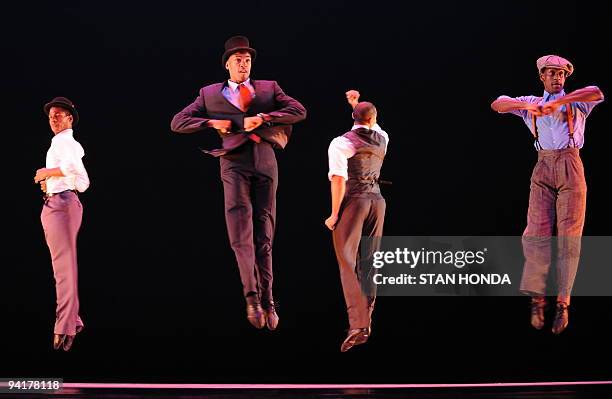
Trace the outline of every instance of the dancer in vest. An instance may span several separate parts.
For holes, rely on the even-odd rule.
[[[50,251],[55,280],[57,301],[53,343],[54,349],[68,351],[72,347],[76,334],[83,329],[83,323],[79,315],[79,305],[77,271],[77,236],[81,225],[83,209],[76,192],[83,192],[90,186],[89,178],[82,161],[84,154],[83,148],[73,137],[72,127],[77,124],[79,117],[73,103],[65,97],[57,97],[44,106],[44,111],[48,116],[51,129],[54,134],[46,159],[46,167],[37,170],[34,179],[35,183],[39,183],[45,195],[45,201],[40,215],[46,241]]]
[[[586,209],[586,185],[583,167],[579,152],[584,143],[585,122],[592,109],[605,98],[599,88],[591,86],[565,94],[564,82],[574,71],[573,64],[558,55],[546,55],[536,61],[540,79],[544,87],[543,97],[527,96],[513,98],[501,96],[491,104],[492,109],[501,113],[509,112],[521,117],[534,135],[538,159],[532,174],[527,222],[527,226],[523,234],[523,249],[525,261],[520,288],[521,292],[531,296],[531,325],[537,329],[542,329],[545,322],[546,294],[546,281],[551,262],[551,238],[556,226],[558,243],[557,250],[557,275],[556,306],[552,329],[555,334],[561,333],[568,325],[568,308],[579,261],[582,234]]]
[[[352,90],[346,93],[348,101],[354,107],[353,112],[354,125],[349,132],[332,140],[328,150],[329,162],[329,170],[328,177],[331,182],[331,215],[325,220],[325,224],[333,233],[333,243],[340,270],[340,274],[350,327],[347,336],[341,346],[341,351],[345,352],[354,346],[365,343],[369,338],[371,331],[371,319],[375,298],[374,293],[363,290],[358,262],[360,241],[362,236],[377,238],[382,236],[386,202],[381,194],[378,180],[389,140],[388,135],[377,125],[377,112],[375,106],[368,102],[357,103],[359,96],[358,91]]]
[[[279,319],[276,312],[272,289],[273,276],[272,265],[272,245],[275,225],[278,172],[274,148],[284,148],[289,138],[292,124],[305,119],[306,110],[299,102],[285,94],[276,81],[250,80],[251,62],[255,59],[256,53],[245,36],[236,36],[226,40],[222,63],[229,73],[229,80],[203,87],[195,101],[177,114],[171,122],[171,129],[178,133],[193,133],[214,128],[222,138],[222,148],[204,152],[220,157],[221,177],[224,189],[225,215],[230,243],[236,257],[247,305],[247,317],[250,323],[257,328],[267,327],[271,330],[276,329]]]

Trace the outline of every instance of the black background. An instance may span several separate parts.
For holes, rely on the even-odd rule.
[[[394,184],[384,191],[387,202],[386,235],[520,235],[525,227],[530,173],[536,158],[529,131],[519,118],[490,111],[489,103],[499,95],[542,94],[534,61],[543,54],[557,53],[570,59],[577,69],[566,85],[566,91],[594,84],[609,92],[608,6],[580,2],[530,3],[515,1],[399,4],[395,2],[170,2],[19,2],[3,5],[2,50],[4,233],[0,332],[0,376],[55,376],[77,381],[274,382],[454,382],[610,379],[609,298],[576,297],[572,303],[569,329],[560,336],[529,327],[527,298],[420,298],[379,297],[370,342],[347,353],[338,352],[347,323],[339,277],[330,235],[322,223],[329,213],[326,148],[332,138],[348,130],[352,122],[343,92],[354,87],[378,107],[380,124],[392,137],[382,176]],[[259,53],[252,70],[253,79],[273,79],[309,110],[307,120],[295,126],[291,144],[278,155],[280,172],[277,227],[274,250],[275,288],[281,320],[278,332],[256,331],[246,321],[237,267],[226,236],[218,161],[200,153],[197,146],[216,147],[218,138],[213,134],[175,135],[168,129],[172,116],[195,98],[200,87],[228,78],[220,63],[224,40],[235,34],[246,34]],[[42,105],[55,96],[67,96],[77,104],[82,119],[74,134],[85,149],[91,188],[81,196],[85,212],[79,243],[81,313],[87,326],[70,353],[53,352],[51,345],[55,301],[51,264],[38,217],[42,203],[32,175],[43,165],[51,135]],[[604,102],[589,116],[583,157],[589,188],[585,235],[610,235],[609,183],[609,105]],[[601,267],[610,267],[610,259],[601,259]]]

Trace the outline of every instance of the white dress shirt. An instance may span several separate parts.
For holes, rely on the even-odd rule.
[[[337,175],[342,177],[346,180],[348,180],[348,159],[355,155],[356,150],[350,140],[340,135],[332,140],[328,149],[329,168],[328,179],[331,180],[333,175]],[[371,129],[381,134],[385,140],[385,154],[386,152],[389,140],[388,134],[376,123]],[[356,124],[351,128],[351,130],[362,128],[370,129],[368,126]]]
[[[46,160],[46,168],[59,168],[64,176],[60,177],[53,176],[46,179],[48,194],[57,193],[68,190],[77,190],[81,193],[88,188],[90,183],[87,172],[82,161],[84,155],[84,151],[82,147],[73,137],[73,129],[65,129],[54,136],[51,141],[51,145],[47,153]]]

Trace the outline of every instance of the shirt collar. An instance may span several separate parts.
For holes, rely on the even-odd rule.
[[[556,94],[548,93],[545,89],[544,92],[543,97],[543,101],[545,102],[549,101],[554,100],[560,97],[565,96],[565,93],[563,89],[560,92]]]
[[[68,136],[72,137],[73,133],[73,129],[69,128],[68,128],[54,135],[55,136],[51,139],[53,140],[61,136]]]
[[[370,126],[358,124],[354,124],[351,130],[356,130],[354,129],[362,128],[370,130],[372,129],[369,127]]]
[[[228,84],[230,88],[232,91],[236,91],[239,85],[239,84],[234,82],[230,80],[228,80]],[[248,87],[252,86],[251,85],[250,82],[250,78],[243,82],[243,84]]]

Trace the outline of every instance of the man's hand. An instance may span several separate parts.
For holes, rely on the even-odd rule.
[[[541,110],[542,114],[547,115],[549,115],[555,112],[562,105],[554,101],[549,101],[541,106]]]
[[[38,183],[46,179],[46,178],[51,176],[50,171],[50,169],[46,168],[41,168],[37,170],[34,178],[34,182],[37,183]]]
[[[542,110],[542,106],[535,104],[527,104],[525,108],[528,112],[529,114],[534,115],[537,117],[542,116],[543,114]]]
[[[338,221],[338,216],[336,215],[332,215],[325,220],[325,225],[329,228],[327,229],[333,230],[335,229],[337,221]]]
[[[244,118],[244,130],[248,132],[253,130],[257,128],[262,125],[264,121],[263,120],[260,116],[255,116],[253,117],[248,117]]]
[[[231,129],[232,122],[229,120],[216,120],[212,119],[208,121],[207,126],[216,129],[219,133],[224,134],[228,134]]]
[[[353,108],[358,104],[359,96],[360,98],[360,93],[356,90],[350,90],[346,92],[346,97],[348,102],[352,107]]]
[[[41,192],[42,190],[45,194],[47,191],[47,185],[46,180],[41,180],[40,182],[40,186]]]

